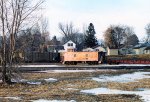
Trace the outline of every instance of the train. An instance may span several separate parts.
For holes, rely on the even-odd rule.
[[[60,63],[68,65],[77,65],[79,63],[83,63],[91,65],[104,64],[150,64],[150,55],[145,55],[144,58],[142,54],[141,56],[139,55],[122,56],[106,56],[106,53],[104,52],[60,52],[62,53],[56,52],[32,52],[30,53],[25,53],[24,56],[24,62],[29,63],[37,63],[41,62],[52,63]]]
[[[25,53],[24,56],[24,62],[29,63],[38,63],[42,62],[51,63],[60,63],[68,65],[75,65],[79,63],[86,63],[90,65],[98,64],[99,63],[103,63],[105,58],[105,54],[101,52],[60,52],[62,53],[54,52],[31,52],[29,53]]]
[[[102,63],[104,59],[105,55],[104,57],[105,54],[97,52],[64,52],[61,57],[61,61],[63,64],[72,65],[77,65],[79,63],[85,63],[91,65],[95,65],[99,63]]]

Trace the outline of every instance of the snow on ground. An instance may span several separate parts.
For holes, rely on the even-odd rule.
[[[80,89],[70,88],[60,88],[63,90],[78,90]]]
[[[21,100],[21,98],[19,97],[0,97],[0,98],[7,99],[17,100]]]
[[[27,82],[27,80],[25,79],[11,79],[12,82]]]
[[[82,90],[81,93],[86,93],[96,95],[101,94],[134,94],[130,92],[130,93],[128,91],[124,91],[112,89],[104,88],[96,88],[94,89],[86,90]]]
[[[136,72],[134,73],[128,74],[124,74],[116,76],[101,75],[97,78],[95,77],[96,78],[91,78],[94,80],[100,82],[123,82],[121,83],[130,82],[137,81],[137,80],[146,78],[150,78],[150,72]]]
[[[34,102],[77,102],[73,100],[70,101],[62,100],[50,100],[38,99],[40,100],[31,101]]]
[[[49,70],[43,71],[39,71],[37,72],[50,73],[71,73],[84,72],[90,72],[103,71],[117,71],[115,70],[109,70],[105,69],[107,70]]]
[[[96,89],[85,90],[79,91],[82,93],[91,94],[95,95],[106,94],[133,94],[141,96],[141,99],[145,102],[150,102],[150,90],[138,91],[125,91],[112,89],[104,88],[94,88]]]
[[[27,82],[27,84],[34,85],[40,85],[42,83],[40,82]]]
[[[70,73],[83,72],[95,72],[95,70],[54,70],[52,71],[46,71],[49,73]]]
[[[49,78],[47,79],[43,79],[47,82],[56,82],[58,80],[53,78]]]

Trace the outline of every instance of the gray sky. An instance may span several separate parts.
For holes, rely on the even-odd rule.
[[[51,35],[56,35],[60,36],[59,32],[58,25],[59,22],[66,23],[72,22],[76,28],[78,28],[82,33],[83,26],[85,25],[89,25],[89,23],[93,23],[95,27],[96,33],[96,35],[100,40],[103,36],[104,31],[112,24],[114,25],[116,24],[120,24],[127,25],[133,27],[135,32],[140,39],[144,37],[145,35],[145,27],[149,22],[150,24],[150,0],[47,0],[45,4],[45,12],[44,14],[49,20],[50,31]]]

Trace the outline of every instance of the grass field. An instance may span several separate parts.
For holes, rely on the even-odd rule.
[[[141,78],[134,81],[127,82],[121,83],[123,82],[111,81],[105,81],[107,82],[93,80],[93,78],[98,78],[101,76],[105,76],[110,77],[117,76],[125,74],[131,74],[135,72],[140,72],[136,70],[92,70],[94,71],[79,72],[81,71],[71,72],[64,71],[62,72],[52,72],[54,71],[42,72],[22,73],[22,81],[16,84],[8,85],[4,85],[0,84],[0,102],[31,102],[35,100],[40,100],[38,101],[41,102],[44,100],[47,102],[59,101],[66,102],[140,102],[144,101],[142,97],[142,96],[135,94],[105,94],[105,92],[102,94],[97,94],[85,93],[81,92],[84,90],[88,90],[98,88],[104,88],[127,91],[136,91],[134,90],[143,91],[145,90],[137,90],[140,89],[145,89],[149,90],[150,88],[150,81],[149,74],[145,75],[146,77]],[[147,70],[143,72],[149,72],[149,70]]]

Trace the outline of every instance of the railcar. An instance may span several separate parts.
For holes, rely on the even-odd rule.
[[[92,65],[96,64],[101,63],[103,59],[102,54],[101,54],[98,52],[65,52],[61,54],[61,61],[63,64],[72,65],[76,65],[78,63],[86,63],[90,65]]]
[[[150,57],[149,59],[150,55],[127,55],[125,56],[107,56],[107,63],[110,64],[150,64]]]
[[[49,62],[47,63],[54,62],[60,62],[60,53],[50,52],[42,52],[44,53],[40,52],[28,52],[30,53],[25,53],[24,58],[25,62],[29,63],[42,62]]]

